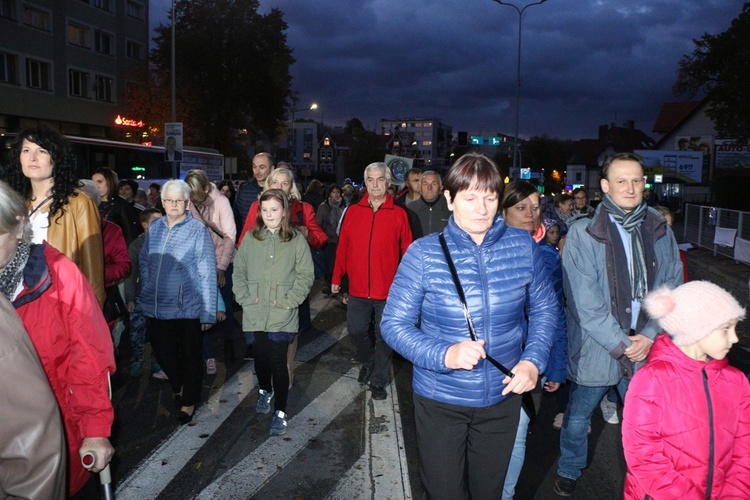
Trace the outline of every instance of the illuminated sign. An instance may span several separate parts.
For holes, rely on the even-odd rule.
[[[116,125],[141,128],[145,126],[145,123],[141,120],[137,120],[125,117],[118,115],[114,121]]]
[[[492,146],[500,146],[502,142],[502,138],[500,137],[489,137],[489,144]]]
[[[482,136],[471,136],[470,141],[471,145],[483,145],[484,143],[484,137]]]
[[[139,171],[144,172],[146,171],[145,167],[136,166],[132,166],[134,167],[131,167],[131,171],[135,171],[133,172]]]

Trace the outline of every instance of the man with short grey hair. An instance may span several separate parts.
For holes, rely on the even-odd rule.
[[[412,234],[406,209],[396,204],[387,191],[391,180],[389,168],[382,161],[366,166],[364,174],[367,194],[358,202],[348,207],[341,221],[339,239],[331,284],[332,293],[338,293],[344,274],[349,277],[349,298],[347,308],[347,327],[349,335],[357,349],[357,356],[362,365],[358,379],[361,384],[369,382],[373,399],[380,400],[387,398],[385,387],[389,382],[392,356],[392,350],[383,340],[380,329],[382,314],[392,282],[401,259],[412,241]],[[370,335],[370,325],[374,329],[374,339]]]
[[[451,212],[448,207],[446,198],[442,194],[442,185],[440,176],[436,171],[429,170],[421,173],[420,186],[420,191],[421,195],[419,199],[408,205],[408,209],[418,216],[421,227],[421,233],[420,237],[436,232],[442,231],[447,225]]]

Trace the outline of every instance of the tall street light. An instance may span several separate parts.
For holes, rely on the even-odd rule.
[[[517,160],[518,156],[518,152],[520,109],[521,66],[521,41],[523,12],[529,7],[544,3],[548,0],[541,0],[527,5],[520,9],[515,4],[498,0],[492,0],[499,4],[512,7],[518,12],[518,42],[517,65],[517,81],[516,104],[516,117],[514,142],[513,165],[514,170],[518,165]]]
[[[292,155],[292,164],[295,165],[296,163],[296,144],[295,121],[295,113],[305,111],[314,110],[318,108],[318,103],[312,103],[309,107],[305,108],[294,108],[291,110],[292,120]]]

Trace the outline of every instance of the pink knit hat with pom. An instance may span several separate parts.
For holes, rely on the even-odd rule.
[[[708,281],[691,281],[672,290],[666,287],[660,288],[648,294],[643,301],[643,305],[647,313],[653,318],[657,320],[659,324],[672,338],[675,345],[680,346],[685,346],[697,343],[719,327],[733,320],[740,320],[744,318],[745,311],[730,293],[718,286]]]

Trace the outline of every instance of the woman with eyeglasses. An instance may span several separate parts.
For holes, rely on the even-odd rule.
[[[193,216],[187,208],[191,190],[188,184],[180,180],[171,180],[165,183],[161,191],[161,199],[166,215],[153,221],[149,227],[140,255],[141,305],[143,313],[149,320],[150,340],[160,365],[168,377],[179,409],[178,422],[182,425],[192,421],[195,409],[200,400],[203,370],[203,332],[215,324],[217,311],[216,260],[213,243],[207,227]]]

